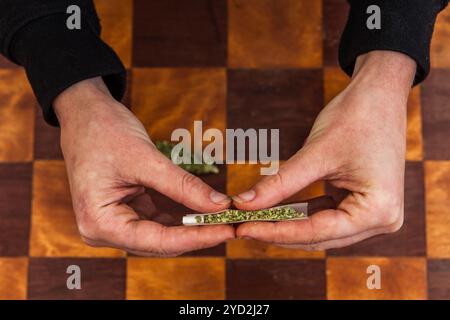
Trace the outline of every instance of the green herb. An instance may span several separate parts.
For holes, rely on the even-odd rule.
[[[211,224],[226,223],[234,223],[246,221],[256,221],[260,220],[275,221],[280,221],[290,219],[303,218],[307,216],[303,212],[299,212],[294,209],[290,207],[283,207],[281,208],[273,208],[261,210],[249,211],[240,210],[234,209],[229,209],[219,213],[202,215],[197,215],[195,218],[197,223]]]
[[[179,166],[185,170],[191,173],[196,175],[215,174],[219,173],[219,170],[217,166],[213,164],[205,164],[207,163],[195,164],[194,161],[195,157],[191,155],[191,164],[180,164]],[[171,159],[172,148],[176,145],[167,141],[156,141],[155,145],[160,152],[164,154],[167,158]],[[181,150],[179,156],[182,157],[183,155],[183,150]]]

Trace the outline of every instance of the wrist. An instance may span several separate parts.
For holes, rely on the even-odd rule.
[[[61,128],[63,128],[75,118],[79,118],[91,113],[93,108],[103,104],[103,102],[110,102],[113,98],[101,77],[97,77],[81,81],[73,85],[66,89],[57,96],[53,103],[53,107],[60,124]]]
[[[388,94],[392,94],[396,95],[400,94],[404,97],[408,96],[412,86],[417,68],[416,63],[413,59],[406,55],[398,52],[390,51],[374,51],[358,56],[352,78],[352,82],[370,89],[379,89]]]

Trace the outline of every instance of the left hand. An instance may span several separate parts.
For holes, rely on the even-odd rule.
[[[127,108],[112,97],[100,77],[81,81],[64,90],[55,100],[54,108],[61,126],[61,146],[64,156],[77,224],[82,238],[86,244],[97,247],[110,247],[122,249],[137,255],[147,256],[170,257],[179,255],[190,251],[212,247],[234,237],[234,228],[224,225],[190,227],[184,226],[166,226],[161,223],[171,217],[166,213],[161,213],[157,211],[150,196],[146,192],[146,188],[151,188],[198,212],[213,212],[227,208],[230,202],[227,196],[218,193],[200,179],[181,169],[157,150],[142,124]]]
[[[324,108],[319,115],[303,148],[284,164],[276,175],[268,176],[259,181],[251,190],[234,198],[235,205],[240,209],[251,210],[272,207],[317,180],[324,179],[337,188],[346,190],[348,194],[336,209],[325,210],[317,213],[305,220],[270,223],[266,222],[251,222],[240,225],[237,230],[237,236],[255,239],[279,245],[312,250],[320,250],[345,246],[379,234],[394,232],[400,228],[403,222],[403,205],[406,129],[406,106],[416,68],[415,62],[407,56],[400,53],[384,51],[375,51],[358,57],[353,78],[348,87]]]

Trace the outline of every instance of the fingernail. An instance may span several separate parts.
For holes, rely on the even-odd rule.
[[[254,199],[256,195],[256,193],[254,190],[250,190],[240,194],[237,196],[233,197],[233,200],[237,202],[237,203],[241,203],[250,201]]]
[[[217,204],[221,204],[221,205],[229,202],[230,200],[230,199],[227,195],[220,193],[216,191],[212,191],[210,194],[210,197],[211,201]]]
[[[255,240],[251,237],[247,236],[243,236],[238,239],[247,240]]]

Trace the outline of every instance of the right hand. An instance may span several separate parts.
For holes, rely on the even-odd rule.
[[[266,222],[248,222],[239,226],[236,232],[238,237],[246,237],[286,247],[310,250],[324,250],[343,247],[377,235],[395,232],[402,226],[404,218],[404,182],[407,114],[407,101],[416,70],[416,63],[409,57],[401,53],[386,51],[374,51],[358,57],[353,78],[349,86],[327,105],[318,116],[304,146],[291,158],[281,166],[277,174],[263,178],[251,189],[235,198],[237,208],[248,210],[253,210],[273,206],[306,187],[314,181],[325,180],[331,185],[339,203],[336,209],[323,210],[314,214],[308,219],[298,221]]]
[[[112,98],[101,78],[94,78],[77,83],[64,91],[55,99],[54,108],[61,126],[61,145],[67,169],[74,210],[79,230],[83,240],[89,245],[119,248],[138,255],[149,256],[175,256],[186,252],[215,246],[235,236],[233,227],[225,225],[215,226],[186,227],[182,226],[167,227],[159,223],[164,216],[156,215],[156,210],[149,195],[145,192],[145,188],[151,188],[196,211],[203,212],[213,212],[225,209],[230,205],[230,198],[214,190],[201,180],[178,167],[158,151],[148,136],[145,129],[135,116],[124,106]]]

